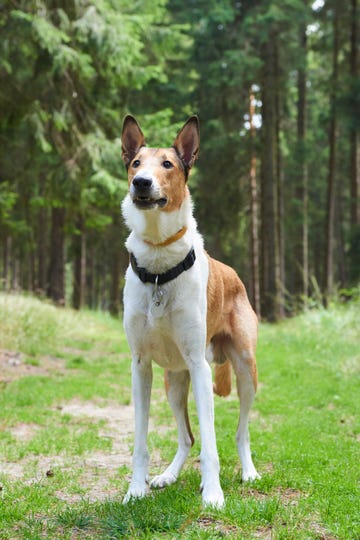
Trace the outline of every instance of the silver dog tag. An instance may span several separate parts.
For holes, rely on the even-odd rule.
[[[163,291],[158,285],[158,277],[157,277],[155,282],[153,291],[152,295],[152,299],[151,312],[154,317],[159,317],[163,315],[164,307],[164,295]]]

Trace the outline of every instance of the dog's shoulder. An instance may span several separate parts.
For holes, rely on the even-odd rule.
[[[238,304],[247,305],[248,301],[246,290],[244,285],[234,269],[227,265],[209,256],[208,255],[209,267],[209,275],[207,287],[207,320],[208,340],[223,327],[225,318],[229,317]]]
[[[219,289],[228,296],[228,295],[234,297],[245,292],[245,288],[241,280],[235,270],[231,267],[207,255],[209,263],[209,272],[208,289],[211,296],[213,296],[217,293],[215,291]]]

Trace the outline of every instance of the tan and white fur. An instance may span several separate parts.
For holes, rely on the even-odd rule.
[[[174,459],[164,472],[151,480],[150,487],[163,487],[176,482],[194,440],[189,423],[187,404],[189,385],[191,381],[197,409],[201,440],[201,490],[204,505],[223,507],[224,498],[219,478],[219,464],[214,425],[214,409],[213,390],[220,395],[229,395],[231,384],[231,364],[234,369],[241,408],[236,438],[238,451],[242,465],[242,477],[244,481],[259,478],[251,457],[248,429],[248,417],[257,387],[255,351],[257,336],[257,318],[251,307],[243,284],[233,269],[209,257],[204,250],[202,236],[198,232],[187,182],[189,172],[197,156],[199,145],[199,127],[196,115],[188,119],[170,148],[148,148],[136,119],[129,115],[124,120],[122,136],[122,155],[128,171],[129,192],[121,205],[124,219],[131,232],[125,244],[129,252],[134,254],[139,266],[154,274],[162,274],[182,261],[193,247],[197,258],[192,267],[162,286],[162,311],[153,313],[154,284],[142,283],[130,264],[127,271],[124,293],[124,325],[132,355],[132,391],[135,410],[135,435],[132,478],[124,502],[147,494],[149,452],[147,443],[150,398],[152,382],[152,360],[164,368],[167,394],[178,427],[178,448]],[[215,381],[213,387],[210,361],[215,362]]]

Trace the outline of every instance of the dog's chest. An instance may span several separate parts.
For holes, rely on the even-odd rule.
[[[172,334],[167,331],[168,329],[157,324],[148,329],[148,330],[142,341],[142,355],[154,361],[163,368],[174,370],[184,369],[185,365],[183,357],[180,352]]]
[[[138,338],[138,343],[139,351],[142,356],[154,361],[162,367],[173,370],[183,369],[185,366],[184,361],[177,344],[178,329],[174,326],[170,312],[166,314],[166,309],[164,316],[154,316],[150,311],[145,318],[144,325],[144,329],[142,333]]]
[[[138,354],[155,361],[162,367],[175,370],[184,368],[184,362],[177,345],[178,337],[182,330],[179,326],[179,319],[175,314],[181,309],[178,298],[177,287],[157,287],[149,284],[145,285],[135,282],[130,279],[127,283],[125,289],[125,308],[124,319],[126,331]]]

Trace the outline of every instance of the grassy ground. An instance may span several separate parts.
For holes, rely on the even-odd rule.
[[[359,393],[360,387],[359,304],[315,311],[277,325],[261,325],[258,353],[260,387],[252,415],[251,432],[254,461],[263,478],[250,485],[242,485],[234,441],[239,406],[234,392],[226,399],[215,398],[218,445],[221,464],[221,478],[227,505],[221,512],[201,509],[198,426],[192,398],[190,414],[196,442],[187,465],[176,485],[151,494],[147,499],[124,506],[120,503],[129,479],[133,412],[130,400],[130,367],[128,350],[120,323],[103,314],[77,313],[54,307],[30,298],[0,295],[0,539],[154,538],[335,539],[355,539],[360,537],[359,481],[360,477]],[[176,448],[176,432],[162,389],[162,370],[155,369],[150,446],[152,456],[151,475],[157,474],[171,458]]]

